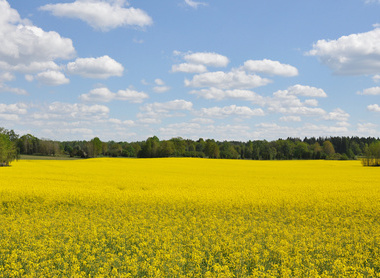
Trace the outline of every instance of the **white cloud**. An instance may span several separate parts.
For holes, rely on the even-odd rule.
[[[164,136],[169,138],[176,137],[180,134],[183,136],[191,136],[197,133],[201,129],[201,125],[197,123],[193,123],[183,122],[185,123],[180,123],[170,124],[164,127],[159,128],[159,132]]]
[[[150,125],[151,124],[159,124],[163,121],[161,119],[149,117],[144,117],[146,116],[142,114],[138,114],[139,120],[138,118],[138,123]]]
[[[0,119],[7,121],[15,121],[19,120],[19,116],[15,114],[4,114],[0,113]]]
[[[153,88],[154,92],[159,93],[163,93],[168,91],[172,88],[168,86],[156,86]]]
[[[297,85],[292,86],[287,89],[289,94],[291,95],[295,95],[309,97],[327,97],[327,94],[322,89],[308,86],[301,85],[297,84]]]
[[[191,111],[193,106],[191,102],[183,100],[175,100],[167,102],[161,103],[156,103],[158,102],[146,104],[139,109],[144,112],[137,114],[138,122],[145,124],[156,124],[161,123],[162,118],[172,117],[174,111],[176,117],[184,116],[184,114],[178,114],[178,112],[187,111]]]
[[[380,87],[374,87],[365,89],[361,92],[357,92],[357,94],[362,95],[380,95]]]
[[[64,74],[60,72],[56,71],[49,70],[38,74],[37,74],[35,78],[42,83],[46,85],[55,86],[66,84],[67,84],[71,81],[67,78],[66,78]]]
[[[108,88],[104,87],[100,88],[97,88],[92,90],[87,94],[83,94],[79,97],[82,101],[91,102],[109,102],[113,100],[117,100],[128,101],[134,103],[140,103],[144,101],[144,99],[145,99],[149,98],[147,94],[143,92],[139,92],[131,89],[121,90],[120,90],[116,93],[111,92]]]
[[[71,3],[66,3],[50,4],[40,7],[41,10],[52,12],[53,15],[60,17],[76,18],[85,22],[95,29],[105,31],[119,27],[126,26],[132,26],[143,27],[152,25],[153,21],[152,19],[145,11],[131,7],[128,8],[124,7],[124,1],[111,1],[89,0],[78,0]]]
[[[109,121],[108,122],[112,123],[112,124],[128,126],[129,127],[135,126],[135,122],[132,120],[125,120],[123,121],[119,119],[111,118],[107,120]]]
[[[249,90],[242,90],[238,89],[232,90],[224,90],[212,87],[211,88],[191,91],[190,94],[194,94],[206,99],[224,100],[225,99],[236,99],[250,101],[254,101],[255,103],[259,103],[263,101],[263,97]]]
[[[193,104],[191,102],[183,100],[175,100],[171,101],[162,103],[157,103],[157,102],[144,105],[141,109],[142,111],[151,112],[162,113],[166,113],[170,111],[181,110],[192,110],[192,108]]]
[[[25,80],[28,80],[26,81],[32,82],[34,80],[34,76],[29,74],[26,74],[25,76]]]
[[[287,122],[299,122],[301,121],[301,117],[297,116],[284,116],[280,118],[280,121]]]
[[[192,122],[202,124],[213,124],[214,122],[214,120],[207,118],[194,118],[190,121]]]
[[[378,82],[380,81],[380,75],[378,74],[377,74],[372,77],[373,81],[377,83]]]
[[[313,108],[302,106],[298,107],[282,107],[276,112],[287,114],[293,114],[309,116],[318,116],[325,115],[326,112],[321,108]],[[273,110],[272,108],[272,112],[274,112]]]
[[[186,4],[191,7],[196,9],[197,8],[199,7],[197,6],[207,6],[207,3],[202,2],[198,2],[191,0],[184,0],[185,4]]]
[[[89,78],[97,78],[104,79],[108,78],[112,76],[122,76],[124,69],[124,67],[113,59],[106,55],[98,58],[78,58],[75,62],[71,62],[67,64],[67,69],[70,74],[74,74]]]
[[[262,116],[265,114],[263,110],[259,108],[257,109],[252,109],[246,106],[242,106],[230,105],[231,106],[220,107],[202,108],[199,112],[200,116],[204,117],[219,118],[223,118],[229,116],[236,116],[247,117],[258,116]]]
[[[38,62],[33,62],[26,64],[19,64],[12,66],[3,62],[0,61],[0,68],[3,68],[11,71],[15,71],[25,73],[34,73],[48,70],[52,70],[57,71],[61,70],[61,67],[56,64],[56,63],[52,61]]]
[[[165,82],[161,79],[157,78],[156,80],[155,78],[155,84],[161,86],[165,85]]]
[[[372,123],[365,123],[361,124],[358,124],[357,127],[357,131],[362,137],[365,134],[371,135],[378,134],[377,125]]]
[[[12,73],[8,72],[4,72],[0,74],[0,82],[9,81],[11,81],[15,79],[15,77]]]
[[[126,89],[124,90],[119,90],[116,94],[115,99],[119,100],[128,101],[134,103],[140,103],[144,101],[142,100],[149,98],[149,97],[146,93],[142,92],[139,92],[135,90],[130,89]]]
[[[3,114],[7,113],[11,114],[15,114],[20,115],[27,114],[27,105],[23,103],[8,104],[0,103],[0,113]]]
[[[343,110],[339,108],[337,108],[323,117],[325,118],[323,119],[327,120],[331,120],[343,122],[346,122],[350,116],[350,115]]]
[[[304,104],[308,106],[318,106],[318,101],[315,99],[308,99],[304,101]]]
[[[19,95],[28,95],[27,91],[23,89],[19,88],[17,88],[9,87],[8,85],[0,83],[0,92],[8,92],[13,93]]]
[[[298,75],[298,71],[297,68],[287,64],[282,64],[279,62],[266,59],[262,60],[249,60],[245,62],[243,68],[247,71],[249,71],[257,73],[261,73],[271,75],[276,75],[289,77],[296,76]]]
[[[107,117],[109,112],[109,108],[103,105],[86,105],[74,103],[74,104],[58,102],[54,102],[49,105],[47,111],[51,116],[61,118],[75,118],[80,119],[89,117],[94,119]]]
[[[353,34],[347,36],[343,36],[336,40],[320,40],[313,45],[313,49],[308,52],[307,55],[318,56],[322,62],[339,74],[355,75],[370,74],[378,74],[380,70],[380,28],[376,28],[373,30],[365,33]]]
[[[296,115],[315,116],[319,116],[327,114],[322,108],[312,108],[307,106],[314,106],[317,104],[315,100],[307,100],[303,103],[297,96],[290,94],[288,90],[281,90],[273,93],[273,97],[267,98],[266,97],[264,106],[267,106],[269,111],[274,113],[291,114]]]
[[[207,67],[205,65],[199,64],[181,63],[182,64],[174,65],[172,67],[172,72],[177,72],[194,73],[202,73],[207,71]]]
[[[58,33],[51,31],[47,32],[25,20],[21,19],[17,11],[11,8],[7,1],[1,0],[0,3],[1,16],[0,23],[0,69],[9,71],[32,72],[36,72],[43,71],[47,69],[57,69],[57,65],[53,61],[57,59],[72,59],[75,55],[75,51],[71,39],[61,37]]]
[[[348,129],[344,126],[317,125],[312,123],[306,123],[302,126],[294,127],[278,125],[277,123],[262,123],[256,125],[255,131],[251,134],[250,138],[257,138],[271,140],[275,140],[279,138],[296,137],[301,138],[306,137],[310,137],[315,136],[316,133],[322,136],[336,136],[343,135],[347,136]]]
[[[195,75],[192,80],[185,79],[185,85],[193,87],[212,87],[220,89],[249,89],[270,84],[271,80],[261,77],[257,75],[249,75],[245,72],[240,70],[234,70],[227,73],[221,71],[213,72],[209,72],[201,74]]]
[[[170,90],[171,88],[169,86],[165,86],[165,82],[161,79],[155,79],[155,84],[159,86],[156,86],[152,89],[157,93],[163,93]]]
[[[103,87],[101,88],[97,88],[92,90],[87,94],[83,94],[79,96],[79,99],[86,102],[109,102],[115,98],[115,93],[113,93],[107,88]]]
[[[377,104],[371,104],[373,105],[368,105],[367,108],[367,110],[374,112],[380,112],[380,106]]]
[[[184,56],[184,60],[192,64],[198,64],[207,66],[218,67],[225,67],[229,64],[229,59],[225,56],[216,53],[208,52],[199,52],[195,53],[187,54]]]

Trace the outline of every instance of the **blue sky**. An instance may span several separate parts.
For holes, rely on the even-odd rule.
[[[0,126],[23,134],[30,133],[38,137],[59,140],[86,140],[98,136],[101,140],[130,141],[143,140],[154,135],[162,139],[180,137],[193,139],[212,138],[219,140],[249,140],[320,136],[380,136],[380,0],[294,1],[273,0],[269,1],[202,1],[184,0],[160,1],[91,0],[13,1],[0,0]]]

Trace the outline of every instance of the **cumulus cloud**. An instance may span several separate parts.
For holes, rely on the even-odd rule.
[[[310,106],[318,106],[318,101],[315,99],[308,99],[304,101],[305,105]]]
[[[130,127],[135,126],[135,122],[132,120],[125,120],[123,121],[119,119],[114,118],[110,118],[109,120],[108,118],[108,122],[113,124],[120,125],[124,125]]]
[[[155,84],[158,85],[154,87],[153,90],[157,93],[163,93],[171,89],[170,87],[165,85],[165,82],[161,79],[157,78],[159,79],[155,79]]]
[[[75,103],[73,104],[69,103],[57,102],[52,102],[48,107],[47,111],[48,115],[54,118],[72,118],[81,119],[90,117],[91,118],[102,118],[108,116],[110,110],[107,106],[101,105],[87,105]]]
[[[357,94],[362,95],[380,95],[380,87],[374,87],[365,89],[361,92],[357,92]]]
[[[225,67],[228,65],[229,61],[227,57],[220,54],[215,53],[211,52],[198,52],[196,53],[186,54],[183,59],[192,64],[199,64],[207,66],[218,67]]]
[[[295,115],[314,116],[321,116],[327,113],[321,108],[315,107],[308,107],[311,106],[316,106],[317,104],[316,100],[307,100],[303,102],[295,95],[291,94],[289,90],[280,90],[274,93],[273,92],[273,97],[269,97],[265,99],[264,105],[267,106],[269,111],[274,113],[291,114]]]
[[[325,118],[323,119],[328,120],[332,120],[336,121],[345,122],[349,119],[350,115],[343,110],[339,108],[337,108],[323,117]]]
[[[206,99],[222,100],[227,99],[236,99],[250,101],[254,101],[255,103],[259,103],[263,101],[263,97],[250,90],[242,90],[238,89],[232,90],[224,90],[212,87],[207,89],[195,90],[191,91],[190,94],[194,94]]]
[[[16,121],[20,119],[20,115],[24,115],[27,114],[27,105],[23,103],[8,104],[0,103],[0,119],[7,121]]]
[[[203,73],[207,71],[207,66],[216,67],[226,67],[229,63],[229,59],[225,56],[216,53],[210,52],[202,52],[190,53],[184,54],[178,51],[174,51],[174,55],[180,55],[187,62],[185,63],[177,64],[172,66],[172,72],[198,73]]]
[[[231,106],[220,107],[202,108],[199,113],[201,117],[222,118],[229,116],[239,116],[244,117],[261,116],[265,115],[264,111],[260,108],[256,109],[252,109],[246,106],[242,106],[230,105]]]
[[[309,97],[327,97],[327,95],[324,91],[323,89],[307,86],[297,84],[297,85],[292,86],[287,89],[289,95],[294,95]]]
[[[67,84],[71,81],[69,79],[65,77],[65,75],[61,72],[49,70],[38,74],[37,74],[35,78],[40,82],[43,84],[52,86],[56,86],[66,84]]]
[[[378,74],[377,74],[372,77],[373,81],[377,83],[378,82],[380,81],[380,75]]]
[[[299,122],[301,121],[301,117],[297,116],[284,116],[280,118],[280,121],[287,122]]]
[[[0,113],[0,119],[7,121],[15,121],[19,120],[19,116],[15,114],[6,114]]]
[[[319,40],[307,54],[313,56],[318,56],[322,62],[332,69],[335,73],[345,75],[379,74],[380,68],[380,28],[377,27],[373,30],[368,32],[348,35],[349,36],[343,36],[336,40]]]
[[[109,102],[113,100],[117,100],[128,101],[132,103],[140,103],[144,101],[144,99],[146,99],[149,97],[146,93],[133,90],[132,89],[120,90],[116,93],[111,92],[108,88],[104,87],[100,88],[97,88],[92,90],[87,94],[83,94],[79,97],[82,101],[89,102]]]
[[[155,84],[161,86],[165,85],[165,82],[161,79],[157,78],[156,80],[155,78]]]
[[[214,122],[214,120],[207,118],[194,118],[190,121],[192,122],[202,124],[213,124]]]
[[[27,113],[27,105],[23,103],[8,104],[0,103],[0,113],[3,114],[7,113],[12,114],[22,115]]]
[[[371,104],[373,105],[368,105],[367,108],[367,110],[374,112],[380,112],[380,106],[377,104]]]
[[[183,116],[183,114],[177,114],[184,111],[191,111],[193,106],[192,102],[177,99],[172,101],[162,103],[158,103],[158,102],[146,104],[139,109],[143,112],[137,114],[140,123],[147,124],[154,124],[161,123],[162,118],[172,117],[174,112],[176,116]]]
[[[372,123],[366,123],[360,124],[360,122],[357,126],[357,130],[360,135],[363,136],[363,134],[373,135],[374,134],[378,134],[377,125]]]
[[[97,58],[79,58],[72,62],[68,63],[67,68],[68,73],[85,77],[90,78],[97,78],[104,79],[108,78],[112,76],[122,76],[124,69],[122,65],[107,55]]]
[[[158,102],[147,104],[140,109],[143,111],[150,112],[155,111],[153,112],[164,113],[171,111],[180,110],[191,110],[193,105],[192,102],[187,101],[183,100],[175,100],[171,101],[162,103],[156,103]]]
[[[9,81],[11,81],[15,79],[15,77],[12,73],[8,72],[2,72],[4,73],[0,73],[0,82]]]
[[[154,92],[159,93],[163,93],[168,91],[172,88],[168,86],[156,86],[153,88]]]
[[[271,75],[276,75],[288,77],[297,76],[298,72],[297,68],[287,64],[283,64],[277,61],[273,61],[268,59],[263,59],[265,60],[249,60],[245,62],[243,68],[247,71],[249,71],[257,73],[261,73]]]
[[[212,87],[220,89],[249,89],[262,86],[269,84],[271,80],[255,75],[248,74],[244,71],[238,70],[234,70],[227,73],[221,71],[213,72],[209,72],[201,74],[195,75],[192,80],[185,79],[185,85],[189,87]]]
[[[6,69],[10,71],[15,71],[23,73],[34,73],[49,70],[59,71],[63,68],[52,61],[40,62],[33,62],[26,64],[9,65],[9,64],[0,61],[0,68]]]
[[[75,57],[75,51],[71,39],[61,37],[58,33],[51,31],[47,32],[42,29],[31,24],[29,21],[21,19],[17,11],[11,8],[7,1],[0,0],[1,19],[0,20],[0,69],[8,71],[33,72],[40,72],[48,69],[57,70],[57,66],[53,60],[61,59],[66,60]]]
[[[71,3],[48,4],[39,8],[44,11],[49,11],[54,15],[60,17],[64,17],[80,19],[88,24],[96,30],[107,31],[118,27],[129,26],[145,27],[146,26],[152,25],[153,21],[151,17],[143,10],[131,7],[125,7],[125,1],[111,1],[89,0],[78,0]]]
[[[193,73],[202,73],[207,71],[207,67],[205,65],[201,64],[182,63],[181,64],[175,65],[172,66],[172,72],[176,72]]]

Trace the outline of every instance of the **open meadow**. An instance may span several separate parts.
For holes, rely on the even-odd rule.
[[[12,163],[11,167],[0,168],[0,277],[380,277],[380,169],[376,167],[363,167],[359,161],[252,161],[173,158],[161,159],[122,159],[101,158],[95,159],[66,161],[22,160]]]

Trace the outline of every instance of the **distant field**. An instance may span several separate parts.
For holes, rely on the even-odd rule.
[[[72,160],[81,159],[79,158],[74,158],[67,155],[68,156],[63,155],[57,156],[47,156],[29,155],[20,155],[19,159],[22,160]]]
[[[380,201],[379,168],[362,167],[360,161],[253,161],[174,158],[162,159],[121,159],[104,158],[68,161],[32,160],[20,160],[9,167],[0,168],[0,277],[380,277]]]

